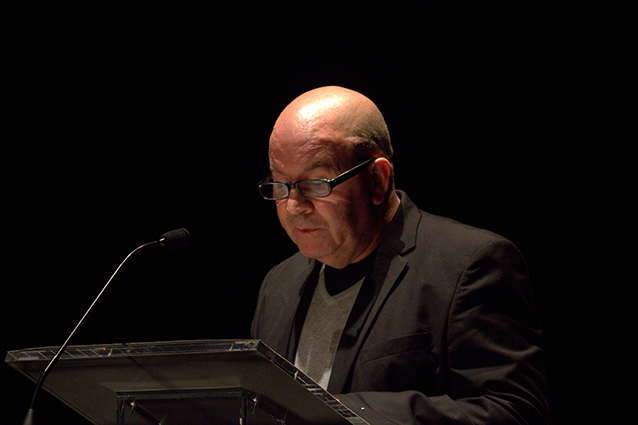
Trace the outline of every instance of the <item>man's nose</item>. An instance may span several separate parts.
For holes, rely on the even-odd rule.
[[[291,187],[289,194],[289,196],[286,200],[286,209],[290,215],[306,214],[312,211],[313,205],[311,200],[301,195],[297,189]]]

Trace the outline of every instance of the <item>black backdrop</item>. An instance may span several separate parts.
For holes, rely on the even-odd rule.
[[[514,1],[499,5],[367,4],[352,2],[278,8],[242,1],[202,6],[148,2],[133,5],[5,6],[2,70],[2,244],[1,351],[62,343],[124,256],[135,247],[179,226],[191,230],[192,245],[177,251],[144,251],[124,268],[87,324],[76,337],[74,344],[246,337],[259,285],[267,269],[295,251],[277,222],[272,206],[259,198],[255,186],[267,168],[266,148],[271,126],[282,108],[302,91],[326,84],[344,85],[370,96],[384,112],[394,141],[397,183],[425,210],[498,232],[516,242],[528,259],[548,344],[552,406],[557,424],[612,423],[635,418],[635,283],[629,280],[630,207],[635,185],[628,121],[636,112],[629,107],[631,57],[625,53],[628,9],[613,6],[526,6]],[[27,408],[34,385],[4,364],[0,369],[3,424],[20,423]],[[84,420],[46,394],[39,409],[40,423],[84,424]]]

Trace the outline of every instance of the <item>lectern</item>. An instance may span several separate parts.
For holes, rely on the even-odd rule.
[[[67,348],[45,382],[44,389],[69,406],[92,423],[103,425],[121,424],[132,425],[179,425],[232,424],[245,425],[368,424],[260,340],[199,340],[190,341],[72,346]],[[7,352],[6,362],[35,382],[56,352],[56,346]]]

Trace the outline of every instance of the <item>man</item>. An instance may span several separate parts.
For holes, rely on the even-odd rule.
[[[374,103],[357,92],[338,87],[323,87],[303,94],[286,107],[274,125],[269,146],[271,174],[259,187],[263,197],[274,200],[280,223],[301,251],[272,269],[262,283],[251,333],[279,352],[371,424],[544,424],[549,423],[540,326],[533,312],[526,265],[518,250],[508,241],[496,235],[422,212],[404,193],[395,190],[393,180],[392,149],[386,123]]]

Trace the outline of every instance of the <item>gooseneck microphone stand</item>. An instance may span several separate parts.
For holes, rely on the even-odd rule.
[[[55,366],[71,340],[75,334],[83,325],[93,311],[96,305],[117,273],[130,257],[142,250],[156,246],[161,246],[168,249],[181,247],[189,244],[190,236],[188,230],[184,229],[177,229],[164,234],[159,240],[143,244],[130,252],[117,268],[79,322],[48,364],[40,376],[36,384],[31,403],[22,425],[35,425],[35,418],[34,409],[38,395],[48,375]]]

